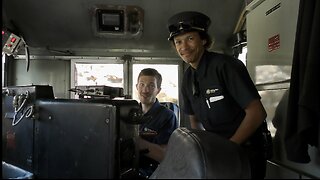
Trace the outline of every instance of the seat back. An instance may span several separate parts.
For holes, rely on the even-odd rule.
[[[173,111],[177,118],[178,122],[180,122],[179,119],[180,118],[179,113],[179,107],[176,103],[170,102],[160,102],[160,104],[168,108],[169,109],[171,109]]]
[[[181,179],[199,179],[197,178],[206,179],[225,178],[229,179],[234,178],[240,179],[245,178],[250,178],[250,167],[248,157],[242,148],[238,145],[213,133],[199,130],[191,130],[180,127],[174,131],[169,140],[165,157],[153,174],[151,175],[150,179],[157,179],[168,178],[173,179],[177,178]]]

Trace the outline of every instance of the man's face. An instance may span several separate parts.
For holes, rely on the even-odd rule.
[[[155,77],[151,76],[140,76],[136,85],[137,90],[139,99],[142,104],[152,104],[155,102],[156,98],[156,97],[160,91],[160,89],[157,85],[157,80]]]
[[[203,53],[205,49],[204,46],[206,42],[206,40],[202,40],[198,32],[194,31],[195,32],[190,32],[184,33],[180,35],[175,36],[173,40],[176,50],[180,57],[187,63],[193,66],[194,65],[196,65],[197,66]]]

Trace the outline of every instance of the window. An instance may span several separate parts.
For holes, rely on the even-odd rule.
[[[74,68],[75,72],[74,86],[80,86],[99,85],[103,85],[115,87],[123,87],[123,64],[92,64],[76,63]]]
[[[119,60],[116,58],[106,58],[101,60],[91,59],[75,59],[71,60],[71,77],[70,84],[71,90],[77,86],[102,86],[119,87],[124,88],[124,85],[126,82],[124,78],[125,76],[124,69],[125,69],[123,60]],[[78,98],[77,94],[73,91],[70,92],[70,98]]]
[[[247,64],[246,65],[247,53],[247,46],[245,46],[242,48],[242,52],[239,54],[238,59],[242,61],[246,66]]]
[[[137,92],[136,88],[137,78],[140,71],[144,68],[154,68],[159,71],[162,76],[162,88],[160,92],[157,97],[160,102],[171,102],[179,104],[178,100],[179,94],[179,72],[181,72],[179,69],[179,64],[182,61],[171,61],[173,60],[165,61],[159,60],[159,64],[151,64],[149,60],[154,60],[150,58],[146,58],[132,62],[126,64],[126,61],[115,58],[106,58],[105,60],[81,59],[77,59],[71,60],[71,88],[75,88],[75,86],[100,86],[102,85],[114,87],[123,87],[125,95],[131,95],[132,99],[138,100]],[[70,98],[76,98],[75,94],[71,93]],[[133,71],[129,71],[130,68]]]

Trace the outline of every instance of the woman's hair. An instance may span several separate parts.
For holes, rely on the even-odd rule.
[[[212,40],[211,36],[207,33],[206,32],[198,31],[201,39],[205,39],[206,40],[206,44],[204,45],[205,49],[209,49],[212,45]]]

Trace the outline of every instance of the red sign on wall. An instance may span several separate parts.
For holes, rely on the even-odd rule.
[[[278,34],[268,39],[268,51],[270,52],[275,50],[279,48],[280,46],[280,35]]]

